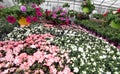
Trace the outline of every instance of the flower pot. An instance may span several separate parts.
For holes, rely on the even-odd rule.
[[[83,12],[86,14],[88,14],[90,11],[88,7],[84,7],[83,9],[82,7]]]
[[[120,24],[117,24],[113,21],[111,21],[110,25],[111,27],[116,29],[120,29]]]
[[[21,27],[29,26],[30,24],[31,23],[27,22],[25,17],[21,17],[18,21],[18,23],[20,24],[20,28]]]

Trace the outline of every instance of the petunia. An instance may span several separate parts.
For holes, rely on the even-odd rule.
[[[37,22],[38,20],[39,19],[35,16],[33,16],[32,19],[33,22]]]
[[[8,22],[12,24],[13,24],[17,21],[16,20],[14,16],[8,16],[7,19]]]
[[[57,18],[57,14],[55,13],[53,13],[52,18],[55,18],[53,19]]]
[[[36,15],[41,17],[42,16],[42,12],[38,12],[37,10]]]
[[[28,16],[27,15],[26,20],[27,22],[31,23],[32,21],[32,17]]]
[[[26,6],[20,6],[20,10],[23,12],[26,12],[27,8],[26,10]]]

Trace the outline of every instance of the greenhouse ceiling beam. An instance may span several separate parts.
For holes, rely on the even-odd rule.
[[[113,6],[111,5],[114,5],[118,0],[114,1],[109,7],[109,8]]]

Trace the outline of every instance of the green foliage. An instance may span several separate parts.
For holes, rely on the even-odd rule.
[[[64,2],[63,7],[69,7],[71,6],[67,3],[65,3]]]
[[[4,36],[7,36],[5,35],[9,33],[15,28],[13,27],[17,26],[17,23],[13,25],[14,24],[9,24],[8,22],[4,22],[7,20],[3,19],[0,19],[0,38]]]
[[[10,7],[2,9],[1,14],[0,12],[0,17],[2,17],[3,18],[9,16],[7,15],[12,15],[16,18],[18,19],[22,17],[19,16],[27,17],[25,16],[35,15],[35,9],[34,9],[29,6],[25,6],[27,7],[27,11],[24,13],[20,10],[20,6],[12,6],[14,7]]]
[[[19,4],[20,3],[24,4],[33,3],[38,4],[38,5],[44,2],[46,0],[17,0]]]
[[[94,4],[93,3],[92,5],[90,0],[84,0],[81,6],[82,8],[82,9],[86,7],[89,9],[89,13],[86,14],[90,14],[95,8]]]
[[[102,19],[103,17],[103,15],[101,14],[93,14],[92,17],[98,19]]]
[[[117,29],[117,30],[110,27],[111,26],[105,25],[107,26],[102,26],[102,25],[95,22],[93,22],[88,20],[84,20],[81,22],[77,21],[77,24],[81,24],[79,25],[83,26],[91,31],[98,33],[97,34],[102,36],[103,37],[107,38],[112,41],[117,43],[120,44],[120,30]]]
[[[68,13],[69,16],[77,16],[78,12],[74,10],[69,10]]]
[[[78,20],[89,19],[89,16],[83,13],[78,13],[76,17]]]

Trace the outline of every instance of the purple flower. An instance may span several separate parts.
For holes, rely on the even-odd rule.
[[[58,18],[62,21],[64,21],[66,19],[62,17]]]
[[[67,13],[61,12],[63,13],[60,13],[61,16],[63,16]]]
[[[26,6],[21,6],[20,9],[22,12],[26,12]]]
[[[57,17],[56,13],[53,13],[52,18],[55,18],[53,19],[57,18]]]
[[[36,4],[32,4],[31,6],[32,8],[36,8],[38,6]]]

